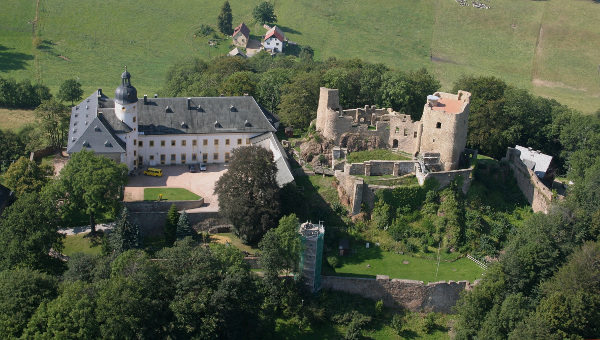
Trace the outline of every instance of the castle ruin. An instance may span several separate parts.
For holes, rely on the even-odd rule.
[[[362,138],[377,138],[380,148],[387,148],[423,158],[424,165],[432,171],[446,171],[458,169],[460,155],[464,151],[466,144],[468,120],[471,94],[460,90],[457,95],[441,92],[437,92],[427,98],[422,117],[420,121],[413,121],[409,115],[399,113],[390,108],[384,109],[379,109],[374,106],[354,109],[343,110],[339,103],[339,90],[321,87],[316,123],[316,129],[326,138],[333,140],[335,145],[343,148],[347,147],[348,139],[352,136],[358,135]],[[369,129],[369,125],[376,128],[373,130]]]

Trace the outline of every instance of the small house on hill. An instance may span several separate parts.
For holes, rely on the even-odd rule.
[[[555,174],[555,168],[552,156],[544,154],[539,151],[517,145],[515,147],[520,153],[519,157],[528,169],[532,170],[538,177],[540,179],[551,184],[554,180]]]
[[[239,26],[234,29],[234,32],[232,36],[233,40],[233,44],[237,46],[244,47],[244,49],[247,45],[249,40],[249,35],[250,31],[248,27],[242,22]]]
[[[271,51],[276,53],[283,52],[285,40],[285,36],[282,30],[276,26],[274,26],[266,33],[264,38],[263,45],[264,48]]]

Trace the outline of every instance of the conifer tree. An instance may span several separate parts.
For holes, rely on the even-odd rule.
[[[220,32],[227,35],[231,35],[233,32],[232,24],[233,20],[232,11],[230,5],[228,1],[225,1],[221,10],[221,12],[218,17],[218,27]]]
[[[168,212],[165,224],[164,229],[163,228],[164,234],[165,244],[168,246],[172,246],[177,238],[176,235],[178,222],[179,218],[179,214],[175,204],[172,204]]]
[[[187,236],[193,236],[194,232],[190,225],[189,220],[187,214],[184,209],[184,211],[180,214],[179,219],[177,225],[176,233],[177,239],[181,239]]]
[[[129,220],[129,213],[127,208],[123,208],[123,209],[114,229],[110,236],[110,245],[113,250],[118,253],[121,253],[128,250],[141,248],[142,245],[140,232],[137,224],[132,224]]]

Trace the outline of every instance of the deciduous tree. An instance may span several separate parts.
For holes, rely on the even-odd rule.
[[[101,156],[95,156],[93,152],[84,149],[72,155],[69,161],[62,170],[57,185],[57,194],[65,200],[61,210],[67,218],[73,222],[73,218],[79,213],[84,213],[88,215],[92,234],[95,234],[96,217],[104,213],[115,213],[118,206],[119,197],[128,180],[127,174],[128,170],[125,164],[117,164],[111,159]]]
[[[287,125],[292,125],[296,128],[307,128],[312,120],[316,119],[316,112],[318,104],[319,94],[320,75],[316,72],[310,73],[300,73],[291,83],[287,84],[283,87],[283,93],[281,97],[281,104],[279,108],[279,115],[283,123]]]
[[[245,244],[256,244],[267,230],[273,228],[277,220],[279,213],[278,195],[279,191],[276,179],[277,168],[273,160],[273,156],[271,152],[259,146],[249,146],[235,149],[228,170],[217,182],[215,186],[215,192],[219,197],[219,212],[232,223],[234,232]]]
[[[70,114],[69,113],[69,109],[64,105],[54,99],[50,99],[42,102],[35,111],[35,113],[38,123],[45,133],[46,137],[50,146],[57,148],[60,148],[66,145],[66,141],[68,134]]]
[[[47,165],[38,166],[36,162],[31,161],[24,157],[20,157],[18,161],[14,163],[12,163],[4,175],[3,174],[4,185],[11,189],[19,196],[25,193],[39,192],[48,182],[48,176],[52,174],[52,167]]]
[[[82,99],[83,93],[84,93],[81,84],[77,80],[73,79],[66,79],[61,85],[57,96],[59,100],[64,101],[70,101],[73,107],[74,101],[78,101]]]

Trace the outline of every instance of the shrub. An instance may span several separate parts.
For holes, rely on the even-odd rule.
[[[434,313],[430,313],[426,315],[426,316],[423,320],[422,326],[421,329],[424,333],[428,334],[432,332],[435,328],[436,326],[435,319],[435,315]]]
[[[197,33],[198,34],[204,36],[208,36],[216,31],[211,27],[207,25],[203,24],[202,24],[199,29]]]
[[[398,336],[402,331],[402,329],[404,325],[402,316],[399,314],[395,314],[392,319],[391,324],[391,326],[395,331]]]
[[[335,256],[328,256],[327,259],[327,261],[332,268],[337,268],[339,265],[339,259]]]

